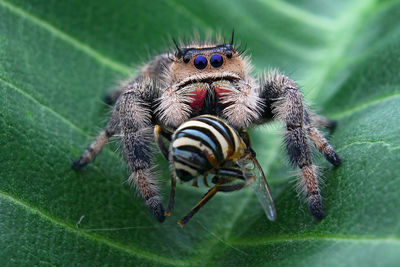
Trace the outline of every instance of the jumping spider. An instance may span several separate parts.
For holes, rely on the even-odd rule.
[[[249,57],[245,56],[234,46],[233,33],[231,42],[217,45],[212,43],[193,44],[179,47],[175,41],[176,52],[158,55],[142,69],[138,76],[126,82],[115,92],[107,97],[109,103],[115,102],[111,117],[106,127],[80,158],[72,164],[74,168],[80,169],[93,160],[110,138],[117,134],[121,135],[124,154],[131,171],[129,182],[134,184],[144,199],[148,207],[156,219],[162,223],[165,219],[165,212],[158,186],[158,179],[153,172],[153,157],[151,148],[154,141],[154,127],[159,124],[162,128],[175,129],[190,118],[204,114],[214,115],[222,118],[235,128],[249,127],[266,123],[274,119],[282,120],[286,124],[285,141],[290,162],[301,169],[301,182],[307,197],[309,209],[313,216],[320,221],[325,215],[316,169],[312,161],[310,141],[314,144],[330,163],[336,166],[341,164],[341,160],[335,151],[317,128],[333,128],[336,123],[309,111],[304,102],[302,94],[295,82],[283,74],[273,71],[259,78],[254,77],[251,73],[252,66]]]

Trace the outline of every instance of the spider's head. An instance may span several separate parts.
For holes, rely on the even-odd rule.
[[[210,83],[220,80],[233,81],[244,79],[246,71],[245,70],[245,64],[240,52],[238,52],[232,44],[222,44],[224,45],[208,46],[194,46],[183,48],[177,47],[170,69],[170,74],[172,82],[180,87],[193,83],[201,82]]]

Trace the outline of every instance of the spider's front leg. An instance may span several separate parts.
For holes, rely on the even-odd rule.
[[[146,204],[156,219],[161,222],[165,221],[164,209],[156,177],[152,170],[152,166],[153,157],[150,149],[154,139],[153,133],[152,114],[150,102],[155,97],[151,95],[152,89],[152,85],[150,80],[146,80],[140,82],[134,81],[129,90],[124,91],[117,103],[119,103],[120,126],[122,138],[122,143],[125,156],[132,173],[129,178],[129,182],[134,184],[146,202]]]
[[[318,131],[307,117],[307,110],[301,93],[294,81],[283,75],[273,72],[268,75],[267,79],[261,81],[261,97],[265,102],[265,109],[263,113],[264,120],[272,116],[284,121],[286,125],[285,142],[290,161],[293,165],[298,166],[301,170],[302,177],[301,181],[304,185],[304,189],[307,196],[309,208],[313,216],[319,220],[323,219],[325,215],[322,198],[319,186],[316,168],[313,164],[311,151],[309,141],[309,137],[330,162],[334,165],[339,165],[341,161],[337,154],[324,137]]]

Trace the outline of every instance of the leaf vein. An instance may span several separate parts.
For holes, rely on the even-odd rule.
[[[345,110],[341,110],[340,112],[333,113],[329,115],[330,117],[335,118],[340,118],[348,116],[354,113],[367,108],[371,106],[375,105],[400,97],[400,92],[394,92],[396,93],[392,94],[381,97],[365,102],[365,103],[354,106]]]
[[[395,150],[399,148],[400,148],[400,146],[397,146],[385,140],[365,140],[361,141],[356,141],[346,144],[341,147],[337,149],[338,151],[343,150],[349,147],[354,145],[367,144],[373,144],[380,143],[389,148],[389,150]]]
[[[109,58],[95,50],[86,44],[83,43],[67,34],[63,32],[59,29],[47,22],[42,20],[41,19],[14,5],[6,1],[1,0],[0,5],[6,8],[15,14],[23,18],[28,20],[46,30],[58,38],[70,44],[77,49],[84,52],[89,56],[93,58],[101,64],[106,66],[120,73],[125,74],[131,74],[132,72],[131,68],[121,63],[115,61]]]
[[[146,259],[155,262],[173,265],[182,265],[186,264],[182,261],[165,257],[155,254],[150,253],[140,250],[136,248],[128,247],[127,245],[116,242],[95,234],[92,234],[89,232],[82,231],[64,222],[59,219],[52,216],[42,211],[38,208],[7,193],[0,190],[0,198],[13,203],[21,207],[31,213],[36,214],[47,221],[64,229],[79,236],[87,238],[106,245],[113,248],[126,253],[133,256]]]
[[[316,27],[324,31],[333,29],[333,20],[331,19],[316,15],[310,12],[304,10],[284,1],[268,0],[269,1],[263,0],[258,0],[263,4],[269,8],[274,9],[284,15],[300,22],[307,24],[312,27]]]
[[[188,18],[197,22],[198,24],[203,26],[206,30],[211,31],[211,29],[209,25],[203,20],[201,19],[192,12],[182,5],[180,5],[174,1],[172,0],[164,0],[165,2],[177,10]]]
[[[365,243],[379,243],[377,244],[386,243],[393,243],[400,246],[400,238],[395,236],[389,236],[380,238],[369,236],[344,235],[313,235],[309,234],[310,235],[287,236],[260,238],[262,239],[239,240],[230,242],[232,244],[239,246],[256,246],[268,243],[280,243],[293,242],[316,241],[321,241],[344,242],[349,242],[358,243],[356,242]]]

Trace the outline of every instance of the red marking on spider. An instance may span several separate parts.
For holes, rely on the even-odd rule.
[[[188,103],[194,111],[198,111],[202,108],[204,104],[205,98],[207,91],[206,89],[202,87],[199,87],[191,92],[190,93],[189,95],[193,101]]]
[[[230,90],[216,86],[215,89],[215,91],[219,100],[221,100],[218,102],[221,102],[223,107],[226,107],[234,103],[232,102],[224,102],[227,97],[228,97],[231,92]]]

